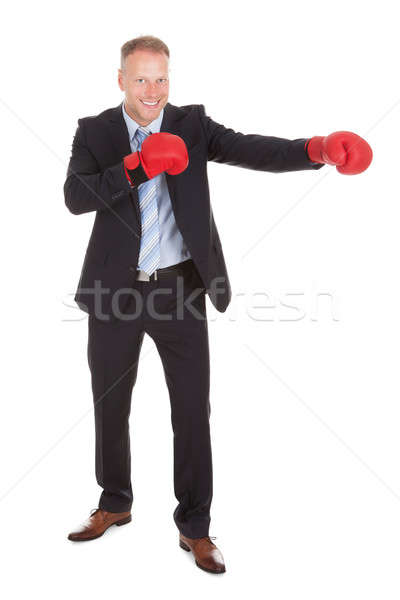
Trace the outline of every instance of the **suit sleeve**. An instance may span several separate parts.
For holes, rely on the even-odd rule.
[[[198,105],[201,124],[205,133],[208,147],[208,160],[212,161],[259,171],[266,171],[278,173],[283,172],[314,169],[318,169],[325,165],[309,161],[305,146],[308,138],[303,138],[292,140],[282,138],[237,132],[214,121],[206,115],[204,105]]]
[[[84,132],[84,120],[78,119],[78,126],[73,140],[71,156],[64,185],[64,192],[65,204],[72,213],[77,215],[93,211],[102,211],[112,209],[113,204],[128,194],[131,188],[124,172],[123,161],[100,172],[98,163],[86,144]]]

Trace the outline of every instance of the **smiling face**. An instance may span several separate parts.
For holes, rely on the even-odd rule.
[[[169,93],[169,58],[163,53],[157,53],[146,50],[136,50],[125,58],[124,70],[118,69],[118,83],[121,90],[125,92],[125,110],[139,125],[145,126],[156,119],[167,102]]]

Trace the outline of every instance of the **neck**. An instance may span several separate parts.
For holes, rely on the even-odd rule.
[[[145,126],[149,125],[152,121],[149,121],[145,122],[141,121],[133,114],[132,114],[127,106],[125,100],[124,103],[124,108],[126,112],[128,115],[129,116],[138,123],[138,125],[142,126],[146,127]]]

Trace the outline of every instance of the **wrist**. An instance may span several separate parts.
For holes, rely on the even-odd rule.
[[[129,182],[133,187],[137,187],[144,182],[150,180],[144,169],[141,162],[140,157],[138,151],[127,156],[123,160],[125,174]]]

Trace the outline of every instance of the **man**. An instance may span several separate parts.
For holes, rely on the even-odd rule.
[[[293,140],[236,132],[217,123],[207,116],[203,105],[174,106],[169,103],[169,50],[162,41],[149,35],[129,41],[122,46],[118,83],[125,96],[121,104],[94,117],[79,119],[64,189],[66,205],[73,214],[97,211],[75,299],[80,308],[88,313],[88,359],[91,373],[96,426],[96,479],[103,489],[98,507],[81,527],[67,536],[75,542],[100,537],[112,524],[121,525],[131,521],[132,492],[130,471],[129,426],[130,404],[144,332],[151,336],[161,357],[171,402],[171,417],[174,436],[174,489],[178,504],[174,512],[181,547],[193,553],[197,566],[213,574],[226,571],[222,554],[209,537],[210,509],[212,497],[212,460],[209,423],[209,350],[205,298],[206,292],[218,311],[225,311],[231,299],[231,290],[222,249],[209,198],[207,171],[207,160],[262,171],[280,172],[321,168],[325,163],[337,166],[338,171],[349,174],[361,172],[371,163],[372,153],[367,143],[358,136],[349,132]]]

